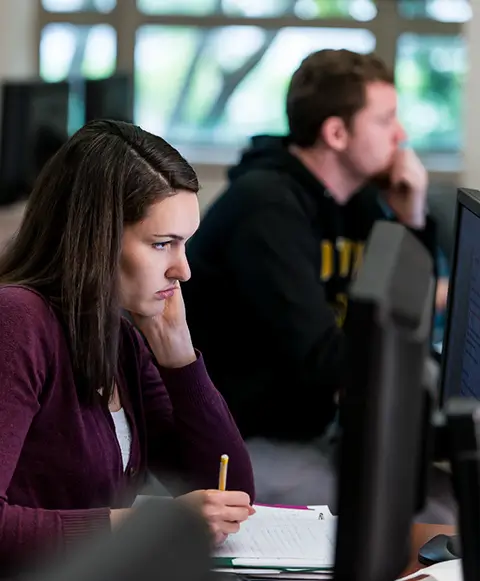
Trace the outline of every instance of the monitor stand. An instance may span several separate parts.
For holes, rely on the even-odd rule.
[[[462,557],[463,575],[466,581],[480,579],[480,457],[479,453],[480,447],[479,435],[480,431],[480,403],[476,398],[454,397],[449,399],[444,407],[451,464],[452,468],[453,486],[458,502],[459,514],[459,527],[461,534],[452,536],[438,535],[425,544],[419,551],[419,560],[423,563],[432,563],[451,560]]]
[[[424,545],[423,545],[419,551],[418,558],[419,562],[426,566],[442,562],[461,558],[460,536],[456,535],[449,536],[449,535],[440,534],[434,537]]]

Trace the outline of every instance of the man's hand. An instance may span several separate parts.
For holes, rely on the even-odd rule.
[[[438,280],[437,284],[436,293],[436,309],[441,312],[446,310],[447,305],[448,291],[449,285],[449,281],[448,277],[443,277]]]
[[[426,202],[428,182],[428,173],[418,157],[412,149],[403,149],[396,152],[390,172],[390,186],[386,193],[386,200],[390,207],[394,212],[401,223],[412,228],[419,229],[425,227],[426,213]]]

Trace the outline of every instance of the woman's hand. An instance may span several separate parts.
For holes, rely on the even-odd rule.
[[[170,296],[164,300],[163,312],[149,318],[132,312],[132,316],[136,325],[146,338],[159,364],[164,367],[171,368],[180,368],[194,362],[196,357],[186,320],[185,307],[179,283],[177,283]]]
[[[132,513],[133,509],[129,508],[124,509],[112,509],[110,512],[110,519],[111,529],[115,529],[123,523]]]
[[[250,503],[250,498],[248,494],[238,491],[198,490],[176,498],[178,501],[185,502],[199,511],[207,522],[214,537],[215,544],[220,544],[225,541],[228,535],[238,532],[241,523],[247,520],[247,518],[255,513]]]

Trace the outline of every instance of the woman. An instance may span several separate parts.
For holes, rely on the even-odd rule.
[[[59,150],[39,176],[17,236],[0,260],[0,562],[6,563],[45,548],[60,548],[99,529],[114,527],[129,515],[133,489],[144,483],[147,470],[192,492],[179,499],[200,507],[218,541],[236,529],[252,512],[253,476],[247,451],[226,405],[208,377],[201,357],[192,346],[179,284],[191,276],[185,255],[185,242],[199,226],[196,174],[180,154],[163,140],[127,123],[99,121],[86,125]],[[229,489],[242,492],[215,492],[220,456],[225,453],[230,456]],[[128,310],[150,346],[150,352],[137,330],[121,314],[121,308]]]

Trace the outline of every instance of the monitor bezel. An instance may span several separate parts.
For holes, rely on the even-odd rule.
[[[453,307],[455,299],[455,286],[457,266],[458,261],[457,258],[459,242],[460,223],[462,210],[465,208],[480,218],[480,191],[468,188],[457,188],[457,197],[454,226],[455,230],[454,239],[454,245],[451,260],[451,265],[449,281],[449,288],[447,300],[446,318],[442,348],[440,384],[439,406],[442,410],[446,402],[445,401],[446,368],[448,357],[450,334],[451,325],[453,313]]]

